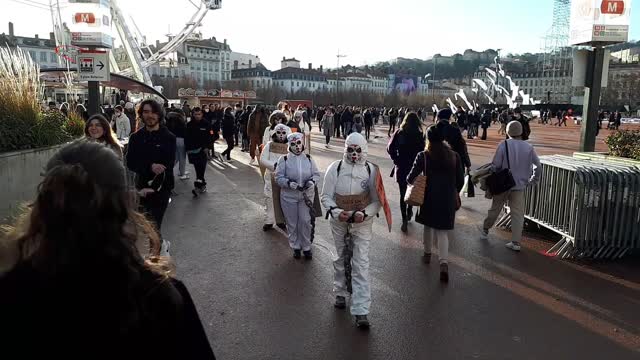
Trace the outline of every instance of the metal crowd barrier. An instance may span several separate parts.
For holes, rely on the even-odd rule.
[[[530,187],[525,191],[525,218],[549,229],[563,236],[562,240],[552,247],[547,253],[551,255],[566,258],[616,259],[625,255],[629,250],[640,249],[640,168],[630,164],[613,163],[600,160],[588,160],[559,155],[541,156],[543,174],[538,185]],[[498,226],[510,226],[510,218],[508,213],[499,222]]]

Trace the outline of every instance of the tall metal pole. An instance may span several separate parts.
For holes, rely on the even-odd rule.
[[[594,47],[593,51],[589,54],[587,69],[585,96],[585,100],[583,108],[583,119],[581,127],[580,151],[585,152],[591,152],[595,150],[598,110],[600,100],[603,70],[604,66],[605,50],[603,47]]]
[[[432,97],[432,103],[435,104],[435,98],[436,80],[436,63],[437,59],[434,55],[433,60],[433,78]]]
[[[347,56],[348,55],[340,54],[340,50],[338,48],[337,59],[336,79],[336,107],[339,103],[339,78],[340,62],[340,58],[343,58]]]

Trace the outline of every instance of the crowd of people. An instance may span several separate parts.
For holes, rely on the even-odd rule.
[[[132,126],[125,107],[115,106],[111,121],[100,113],[87,118],[84,139],[65,147],[50,161],[33,207],[23,226],[15,229],[16,259],[12,269],[0,279],[0,289],[4,295],[0,301],[2,319],[13,332],[11,339],[19,339],[34,329],[52,335],[46,339],[60,348],[72,334],[74,350],[99,348],[115,353],[126,346],[145,354],[163,358],[176,351],[189,351],[209,359],[214,357],[187,288],[169,274],[169,242],[162,238],[162,224],[174,187],[174,167],[182,181],[188,179],[187,161],[195,168],[194,197],[207,191],[205,174],[208,160],[215,157],[214,144],[221,134],[229,147],[219,156],[229,159],[234,145],[249,153],[253,165],[259,165],[264,183],[264,231],[273,231],[274,225],[286,232],[294,259],[312,260],[316,220],[325,216],[329,223],[338,257],[333,260],[335,308],[343,309],[349,306],[357,327],[368,329],[371,298],[369,246],[373,237],[373,224],[387,197],[375,183],[381,169],[367,158],[370,130],[381,117],[391,125],[387,150],[394,164],[394,175],[400,190],[401,232],[408,232],[408,223],[414,220],[423,226],[423,262],[430,264],[434,246],[438,257],[441,282],[449,282],[448,256],[449,240],[461,202],[459,194],[468,175],[481,185],[492,204],[478,237],[486,239],[503,205],[509,204],[513,227],[512,239],[506,247],[519,252],[524,220],[524,190],[540,178],[541,166],[533,147],[526,141],[530,133],[527,120],[518,108],[511,113],[483,112],[479,124],[486,130],[492,121],[508,121],[504,129],[508,138],[498,146],[492,162],[472,172],[464,131],[476,136],[477,114],[440,109],[431,125],[425,127],[424,112],[344,106],[315,108],[300,106],[293,111],[285,102],[272,111],[260,106],[213,107],[165,106],[153,100],[145,100],[137,105],[136,124]],[[342,158],[330,164],[323,176],[309,150],[312,117],[318,121],[328,145],[332,136],[345,137]],[[414,208],[405,202],[420,175],[427,177],[420,204]],[[110,308],[98,318],[103,327],[99,334],[85,331],[97,320],[86,316],[92,307]],[[149,349],[141,338],[150,340],[169,335],[173,341],[161,349]],[[135,174],[135,193],[129,191],[125,169]],[[63,322],[70,332],[52,331],[50,327]],[[98,303],[76,300],[80,290]],[[149,253],[144,256],[139,244],[146,241]],[[88,285],[80,289],[71,285],[80,282]],[[393,122],[402,119],[396,131]]]

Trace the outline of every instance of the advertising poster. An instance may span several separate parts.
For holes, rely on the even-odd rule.
[[[599,43],[604,45],[624,42],[628,41],[629,24],[631,11],[631,0],[573,0],[571,4],[570,39],[570,45],[584,45],[592,43]]]

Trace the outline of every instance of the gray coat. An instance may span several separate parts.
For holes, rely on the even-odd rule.
[[[333,136],[334,132],[334,115],[331,115],[325,114],[322,119],[323,126],[323,132],[325,136]]]

